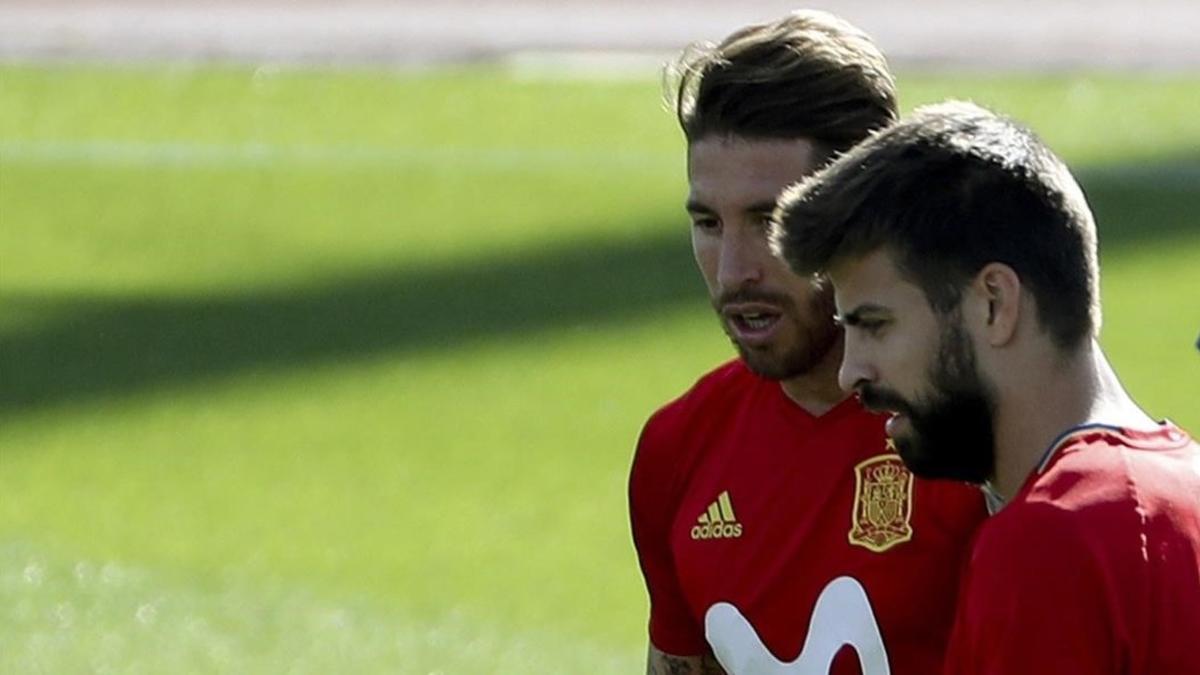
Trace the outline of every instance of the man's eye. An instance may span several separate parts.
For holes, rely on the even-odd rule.
[[[696,218],[691,221],[694,228],[702,230],[715,230],[719,225],[718,219],[713,218]]]
[[[885,326],[887,322],[880,319],[864,319],[857,322],[857,327],[869,334],[879,334]]]

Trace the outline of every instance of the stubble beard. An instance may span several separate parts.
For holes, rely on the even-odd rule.
[[[790,327],[783,331],[791,334],[791,342],[770,344],[760,348],[748,347],[740,343],[731,333],[731,329],[722,320],[722,326],[749,371],[765,379],[776,381],[789,380],[809,373],[824,360],[832,349],[837,345],[840,331],[832,318],[835,311],[835,306],[831,289],[822,286],[813,296],[803,312],[792,297],[783,295],[771,297],[782,309],[779,321],[789,323]]]

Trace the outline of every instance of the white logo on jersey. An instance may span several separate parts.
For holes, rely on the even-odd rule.
[[[888,659],[874,614],[862,585],[853,578],[843,576],[833,580],[823,589],[815,605],[804,646],[795,661],[784,663],[775,658],[759,638],[754,628],[734,605],[723,602],[712,605],[705,614],[705,633],[717,659],[730,675],[828,675],[833,659],[843,646],[849,645],[857,652],[864,675],[891,675]]]

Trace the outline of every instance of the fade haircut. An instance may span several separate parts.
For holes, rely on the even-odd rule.
[[[734,136],[755,139],[791,139],[803,137],[815,142],[828,154],[844,151],[874,131],[898,119],[894,80],[884,56],[867,34],[844,20],[826,12],[801,10],[775,21],[741,28],[719,44],[697,43],[686,49],[676,62],[666,68],[665,89],[689,144],[709,136]]]
[[[800,274],[821,273],[839,260],[857,258],[883,248],[893,255],[900,273],[920,287],[933,308],[944,315],[956,308],[968,283],[985,265],[996,261],[1011,267],[1035,299],[1039,322],[1060,349],[1071,349],[1098,332],[1100,325],[1097,243],[1094,220],[1083,193],[1065,165],[1032,132],[1013,121],[969,103],[951,101],[918,109],[911,118],[876,134],[817,173],[786,190],[780,198],[771,234],[773,250]]]

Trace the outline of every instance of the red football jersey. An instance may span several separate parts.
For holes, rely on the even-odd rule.
[[[863,409],[857,399],[847,399],[820,417],[813,417],[786,397],[779,383],[758,378],[736,360],[706,375],[688,393],[655,413],[642,432],[630,479],[631,522],[634,540],[650,596],[650,640],[660,651],[691,656],[711,649],[726,670],[737,673],[786,671],[806,674],[927,675],[940,669],[954,610],[959,577],[973,531],[986,514],[981,491],[961,483],[916,481],[887,443],[882,418]]]
[[[1046,458],[1007,506],[980,528],[961,595],[961,604],[948,655],[946,672],[955,675],[1194,675],[1200,673],[1200,448],[1176,426],[1165,423],[1159,431],[1143,432],[1103,426],[1087,426],[1072,430],[1051,447]]]

